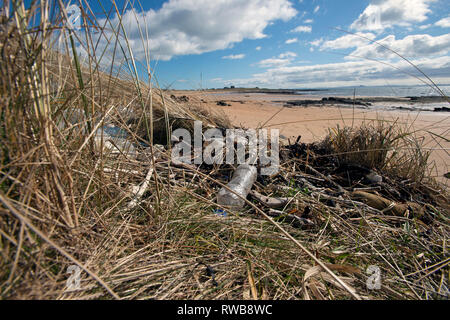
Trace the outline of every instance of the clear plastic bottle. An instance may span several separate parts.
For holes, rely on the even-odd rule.
[[[234,173],[231,181],[227,185],[230,189],[241,195],[244,199],[239,197],[225,188],[222,188],[219,192],[217,196],[217,201],[220,205],[237,209],[244,207],[245,202],[244,200],[247,196],[256,180],[257,176],[257,167],[246,164],[240,164]]]

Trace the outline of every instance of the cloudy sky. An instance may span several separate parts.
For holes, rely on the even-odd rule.
[[[123,19],[134,55],[138,60],[145,61],[145,50],[141,35],[148,31],[151,65],[156,73],[161,86],[182,89],[217,88],[231,85],[250,87],[287,88],[303,88],[370,85],[423,84],[413,76],[420,76],[419,72],[398,56],[403,55],[438,83],[450,84],[450,7],[447,0],[227,0],[179,0],[157,1],[142,1],[143,8],[125,11]],[[119,20],[113,14],[113,24]]]

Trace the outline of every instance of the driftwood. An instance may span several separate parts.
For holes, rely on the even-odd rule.
[[[377,195],[370,193],[362,191],[355,191],[351,193],[351,198],[359,200],[371,207],[379,210],[384,213],[393,215],[398,216],[410,216],[420,217],[424,215],[424,210],[419,204],[411,202],[403,203],[396,203],[392,201]]]
[[[273,197],[268,197],[261,194],[256,191],[252,190],[251,192],[250,190],[250,195],[264,205],[270,208],[278,208],[283,207],[291,201],[291,198]]]
[[[286,213],[278,210],[273,209],[269,209],[268,215],[273,217],[280,218],[280,217],[284,218],[286,222],[290,223],[295,227],[299,227],[313,226],[314,224],[311,220],[297,216],[293,214]]]

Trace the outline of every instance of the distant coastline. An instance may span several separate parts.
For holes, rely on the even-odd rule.
[[[325,97],[320,100],[314,100],[304,99],[284,101],[286,106],[303,106],[305,107],[311,105],[332,105],[349,106],[364,107],[368,108],[381,103],[398,103],[402,105],[395,108],[399,110],[407,110],[411,111],[418,110],[415,106],[422,104],[430,104],[443,103],[445,105],[433,106],[427,111],[442,112],[450,112],[450,108],[446,106],[449,100],[448,97],[434,96],[423,96],[421,97],[406,97],[402,98],[394,97],[367,97],[351,99],[353,98],[331,97]]]
[[[246,93],[250,94],[251,93],[274,94],[300,95],[304,92],[321,92],[325,90],[323,89],[278,89],[258,88],[224,88],[220,89],[206,89],[202,91],[210,92],[227,93],[225,92],[232,93],[236,93],[241,94]]]
[[[303,88],[299,89],[295,88],[284,89],[280,88],[275,89],[254,87],[255,88],[244,88],[231,86],[222,88],[204,89],[202,91],[214,93],[236,93],[240,94],[247,93],[273,94],[294,95],[307,95],[325,97],[353,97],[354,94],[357,97],[385,97],[408,98],[415,98],[418,102],[425,97],[441,97],[438,91],[428,86],[420,86],[368,86],[346,87],[324,88]],[[445,94],[450,95],[450,85],[444,84],[446,85],[439,85],[439,87]]]
[[[291,89],[247,88],[242,88],[228,87],[217,89],[207,89],[199,91],[216,96],[221,96],[225,106],[229,102],[226,96],[233,96],[242,98],[257,95],[268,95],[267,99],[272,100],[276,104],[283,104],[288,107],[331,106],[337,106],[345,108],[356,108],[380,110],[416,111],[439,112],[450,112],[450,100],[448,96],[440,96],[429,87],[423,86],[409,87],[401,86],[395,87],[381,87],[333,88]],[[443,92],[450,92],[450,86],[439,86]],[[188,90],[187,92],[191,91],[198,92],[198,90]],[[170,90],[175,93],[179,90]]]

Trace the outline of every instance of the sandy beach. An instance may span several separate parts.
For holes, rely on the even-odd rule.
[[[450,171],[449,164],[450,141],[448,142],[450,126],[450,114],[443,112],[428,112],[383,110],[379,108],[377,110],[347,107],[327,106],[320,106],[321,97],[315,96],[280,94],[252,93],[244,93],[225,91],[212,92],[198,91],[178,91],[173,94],[177,96],[187,95],[192,103],[199,104],[206,108],[221,112],[227,115],[234,125],[246,128],[275,128],[280,130],[280,139],[294,141],[300,134],[302,142],[311,142],[318,141],[326,136],[328,129],[337,126],[359,126],[363,121],[382,120],[407,126],[409,132],[414,132],[416,136],[421,137],[425,140],[425,148],[432,149],[431,161],[437,166],[433,173],[442,183],[448,185],[448,180],[442,175]],[[297,106],[289,107],[284,106],[286,101],[300,99],[317,99],[318,106],[299,107]],[[217,104],[218,100],[224,102],[228,106],[221,106]],[[443,139],[438,136],[448,139]]]

